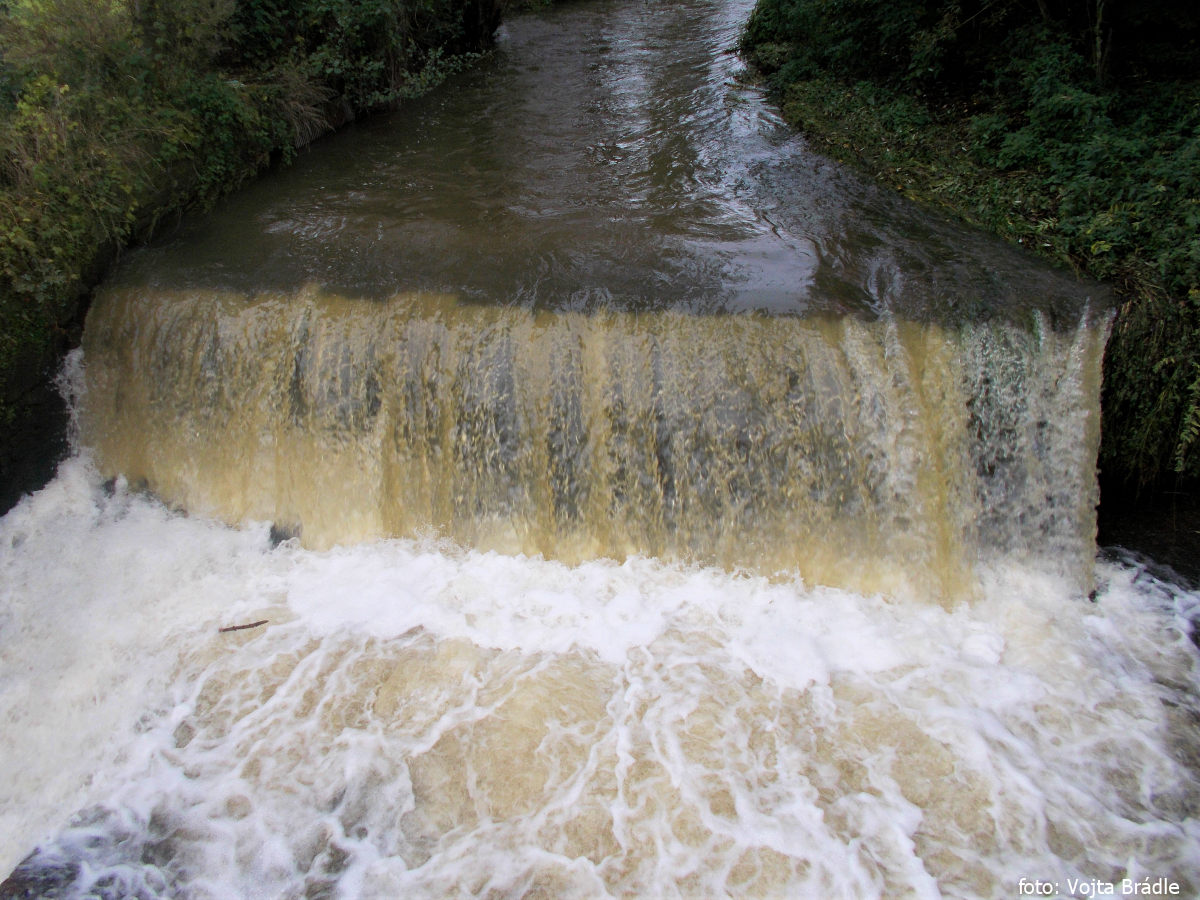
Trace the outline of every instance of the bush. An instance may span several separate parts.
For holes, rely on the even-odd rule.
[[[108,256],[169,212],[207,205],[277,157],[287,158],[298,146],[331,127],[335,119],[388,104],[428,87],[487,44],[498,21],[500,0],[49,0],[0,1],[0,349],[0,424],[12,425],[17,393],[31,380],[23,368],[51,358],[69,323],[78,317],[80,296]]]
[[[884,3],[879,0],[759,0],[743,37],[743,50],[770,75],[790,119],[827,136],[829,149],[867,162],[873,172],[887,171],[917,197],[938,202],[1016,241],[1115,284],[1122,302],[1105,363],[1104,424],[1100,463],[1109,476],[1143,487],[1168,479],[1200,480],[1200,80],[1200,23],[1176,0],[1115,8],[1101,0],[1039,0],[1037,15],[1012,0]]]

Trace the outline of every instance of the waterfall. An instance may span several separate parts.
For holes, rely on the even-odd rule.
[[[464,303],[446,295],[397,295],[385,301],[355,299],[307,288],[294,293],[150,292],[143,288],[107,291],[94,306],[86,336],[85,441],[96,449],[102,471],[145,485],[168,502],[233,523],[266,519],[312,548],[432,532],[474,547],[568,561],[650,555],[764,572],[798,570],[814,581],[869,590],[915,588],[947,598],[971,589],[978,565],[1012,557],[1087,585],[1094,552],[1099,373],[1107,320],[1084,311],[1073,327],[1054,330],[1035,314],[1027,327],[994,321],[951,327],[886,318],[649,312],[542,312]]]
[[[1,896],[185,898],[820,898],[1114,896],[1162,884],[1186,897],[1200,890],[1200,662],[1193,639],[1200,597],[1128,559],[1096,558],[1095,521],[1100,369],[1111,301],[1102,287],[1083,283],[824,160],[786,131],[730,53],[753,0],[562,3],[507,23],[492,56],[394,114],[360,122],[125,260],[95,296],[66,385],[78,418],[78,449],[48,486],[0,519],[0,825]]]

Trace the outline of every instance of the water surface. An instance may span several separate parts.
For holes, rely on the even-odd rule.
[[[492,59],[416,103],[327,140],[157,246],[132,254],[98,297],[63,384],[81,421],[80,449],[49,486],[0,519],[0,870],[37,848],[14,876],[40,895],[203,898],[580,897],[1013,897],[1034,878],[1064,893],[1164,877],[1186,897],[1200,889],[1197,651],[1191,639],[1200,597],[1131,564],[1094,559],[1099,370],[1107,323],[1104,292],[908,203],[819,157],[786,131],[730,53],[749,2],[596,0],[513,20]]]

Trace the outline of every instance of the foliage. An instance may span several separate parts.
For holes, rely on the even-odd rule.
[[[360,111],[375,108],[402,99],[445,75],[448,60],[468,58],[484,47],[500,20],[500,0],[247,0],[241,0],[229,24],[231,42],[222,60],[227,66],[268,69],[285,59],[297,64],[307,75]]]
[[[791,81],[823,73],[846,79],[873,79],[914,90],[942,93],[972,92],[994,83],[1009,58],[1029,57],[1054,46],[1070,46],[1089,78],[1099,84],[1130,77],[1169,79],[1192,76],[1200,59],[1200,27],[1191,0],[1153,0],[1140,4],[1115,3],[1111,0],[1038,0],[1032,5],[1021,0],[760,0],[746,27],[742,46],[755,56],[759,47],[788,48],[784,58],[756,60],[766,68],[783,70],[784,79]]]
[[[1122,301],[1105,362],[1104,426],[1101,462],[1107,473],[1132,484],[1149,485],[1167,478],[1200,479],[1200,80],[1200,22],[1177,0],[1118,6],[1104,0],[1039,0],[1035,8],[1010,0],[900,0],[760,0],[743,36],[743,51],[770,76],[783,101],[785,115],[837,154],[855,160],[915,198],[940,204],[1032,249],[1115,285]]]
[[[30,377],[23,369],[45,362],[78,312],[79,298],[108,256],[172,211],[209,204],[275,158],[287,159],[296,148],[345,118],[420,92],[486,46],[498,21],[499,0],[8,0],[0,3],[0,425],[12,423],[14,395]]]

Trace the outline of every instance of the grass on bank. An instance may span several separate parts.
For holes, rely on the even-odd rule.
[[[1144,23],[1129,26],[1126,59],[1099,78],[1095,62],[1073,36],[1068,2],[1052,5],[1045,21],[1004,0],[986,4],[915,2],[888,4],[871,0],[760,0],[742,43],[747,56],[771,78],[786,119],[829,154],[851,162],[917,201],[937,205],[1053,260],[1115,285],[1120,304],[1105,362],[1101,466],[1109,483],[1138,488],[1200,482],[1200,81],[1189,61],[1200,57],[1192,34],[1174,56],[1161,49],[1162,34]],[[892,22],[891,45],[881,45],[884,20]],[[1154,69],[1137,54],[1153,55],[1163,64]]]
[[[45,378],[81,312],[81,298],[120,247],[150,234],[162,218],[208,205],[274,161],[287,161],[298,147],[347,119],[422,92],[489,44],[503,8],[497,0],[0,0],[0,429],[21,428],[22,393]]]

